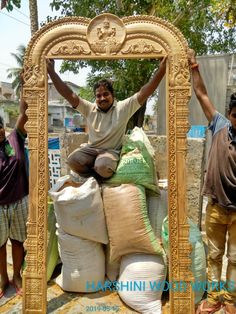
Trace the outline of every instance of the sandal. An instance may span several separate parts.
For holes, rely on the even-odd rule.
[[[3,286],[5,287],[2,287],[0,294],[0,299],[4,296],[5,292],[7,289],[9,285],[9,282],[8,282]]]
[[[14,280],[11,280],[10,283],[14,288],[16,292],[17,295],[19,296],[23,296],[23,289],[22,288],[17,286]]]
[[[196,314],[212,314],[220,310],[222,306],[220,302],[216,303],[217,304],[212,304],[208,303],[208,301],[207,300],[203,300],[199,305],[197,309]]]
[[[4,295],[5,291],[1,290],[0,295],[0,300]]]

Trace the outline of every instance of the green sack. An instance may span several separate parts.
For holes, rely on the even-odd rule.
[[[150,143],[148,138],[144,132],[141,128],[135,127],[132,131],[130,135],[126,138],[122,147],[121,153],[121,157],[117,168],[115,174],[105,183],[114,185],[128,183],[145,186],[144,187],[160,194],[159,190],[154,160],[155,155],[154,150]]]
[[[190,256],[191,260],[191,270],[193,274],[194,278],[194,282],[191,286],[196,287],[196,283],[203,283],[207,281],[206,274],[206,258],[204,246],[201,233],[198,227],[192,220],[188,218],[189,230],[189,240],[192,246],[192,251]],[[168,216],[163,220],[162,229],[162,241],[164,249],[167,255],[169,250],[168,220]],[[201,288],[197,289],[195,287],[194,291],[195,295],[195,304],[199,303],[201,300],[205,291],[205,290]],[[199,286],[202,287],[202,285]]]
[[[47,241],[47,282],[50,280],[54,270],[57,265],[59,260],[58,243],[56,232],[56,218],[55,216],[53,202],[50,200],[48,200],[48,220]],[[22,266],[23,271],[25,269],[27,265],[26,263],[26,259],[25,258]],[[25,257],[26,257],[27,253],[26,251],[25,253]]]
[[[59,257],[58,246],[58,242],[56,232],[56,218],[55,216],[53,203],[50,199],[48,202],[48,223],[47,244],[47,281],[49,281],[57,264],[58,264]]]

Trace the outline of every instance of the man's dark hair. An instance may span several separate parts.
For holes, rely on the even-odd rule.
[[[230,114],[233,108],[236,107],[236,92],[232,94],[231,94],[229,106],[229,111],[228,109],[229,114]]]
[[[107,79],[104,79],[100,80],[94,84],[93,90],[94,92],[94,96],[96,93],[96,89],[100,87],[101,86],[105,87],[106,89],[110,91],[113,97],[114,97],[114,90],[112,84],[113,83],[109,80]]]
[[[2,117],[0,115],[0,127],[3,128],[4,126],[4,121]]]

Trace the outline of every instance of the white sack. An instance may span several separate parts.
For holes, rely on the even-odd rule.
[[[101,194],[99,186],[96,180],[92,177],[88,178],[87,181],[82,184],[78,187],[68,186],[59,191],[58,191],[66,182],[70,177],[65,175],[65,179],[61,178],[60,179],[55,188],[50,190],[49,193],[54,202],[55,213],[58,226],[67,233],[76,236],[82,237],[82,238],[106,244],[108,243],[108,238]]]
[[[118,292],[123,302],[124,302],[130,307],[139,312],[143,314],[161,314],[161,297],[166,277],[166,264],[163,259],[163,257],[159,255],[143,254],[128,254],[130,255],[123,256],[121,260],[119,281],[119,288]],[[125,288],[125,284],[129,286],[129,291]],[[154,284],[159,282],[159,286]],[[122,284],[124,288],[121,290]]]
[[[97,285],[101,287],[104,283],[105,277],[105,256],[102,244],[98,243],[88,240],[82,239],[79,237],[69,235],[63,232],[63,230],[57,230],[58,239],[59,253],[62,263],[62,271],[60,276],[56,278],[56,282],[63,290],[73,292],[95,292]],[[93,285],[94,289],[91,288]]]

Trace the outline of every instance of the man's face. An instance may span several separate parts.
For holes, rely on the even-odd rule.
[[[228,117],[232,124],[232,126],[235,132],[236,132],[236,107],[233,107],[232,110],[228,116]]]
[[[114,98],[113,97],[112,93],[105,87],[104,86],[100,86],[95,90],[96,103],[101,110],[106,112],[111,106],[113,103]]]
[[[5,139],[5,131],[4,127],[0,124],[0,143],[2,143]]]

